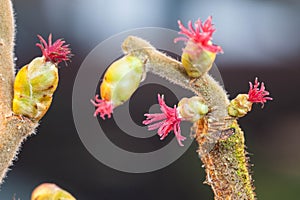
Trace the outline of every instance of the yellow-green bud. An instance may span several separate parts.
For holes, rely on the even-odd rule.
[[[188,98],[184,98],[179,101],[178,106],[178,110],[181,117],[185,120],[191,121],[194,122],[198,120],[208,113],[209,109],[207,105],[204,102],[202,98],[198,96],[193,96],[195,97]]]
[[[33,120],[38,120],[42,118],[47,111],[51,104],[52,100],[52,96],[57,87],[58,83],[58,71],[57,67],[54,63],[50,62],[46,62],[44,57],[38,57],[33,60],[27,65],[25,66],[17,73],[14,85],[13,113],[21,115],[31,118]]]
[[[46,183],[44,183],[35,188],[31,196],[31,200],[76,200],[71,194],[64,190],[54,184]]]
[[[136,90],[143,79],[145,75],[144,63],[138,58],[130,55],[127,55],[122,58],[116,61],[110,65],[105,74],[102,82],[100,88],[101,99],[98,98],[98,95],[95,96],[95,100],[91,100],[92,104],[97,107],[96,111],[94,112],[94,116],[100,115],[101,119],[105,119],[106,114],[110,118],[114,108],[122,104],[129,99]]]
[[[52,99],[53,94],[57,87],[59,78],[57,66],[60,62],[65,61],[69,61],[71,56],[71,52],[69,48],[69,45],[65,45],[65,41],[59,39],[52,43],[52,36],[50,33],[48,40],[48,44],[41,36],[37,35],[41,43],[36,44],[42,51],[43,57],[38,57],[32,60],[29,64],[22,67],[16,76],[14,84],[13,112],[18,115],[22,115],[30,118],[31,120],[36,121],[40,120],[45,114],[51,105]]]
[[[196,53],[197,49],[196,48],[194,53],[187,53],[191,50],[185,51],[184,51],[181,57],[181,59],[183,66],[185,69],[189,77],[193,78],[197,78],[200,77],[209,71],[211,68],[217,54],[206,50],[202,50],[200,53]],[[186,49],[187,48],[191,48],[192,45],[187,45]]]
[[[101,85],[100,90],[102,99],[112,102],[114,107],[120,105],[129,99],[138,87],[143,77],[144,73],[144,65],[142,61],[136,57],[127,55],[122,58],[116,61],[112,64],[110,66],[107,70],[104,76],[104,79]]]
[[[246,115],[250,110],[251,112],[252,105],[253,103],[249,101],[248,100],[248,95],[246,94],[239,94],[235,99],[231,100],[231,101],[228,107],[228,113],[230,116],[237,117],[242,117]]]

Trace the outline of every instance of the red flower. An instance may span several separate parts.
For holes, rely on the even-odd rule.
[[[92,104],[96,107],[97,107],[97,108],[94,113],[95,118],[98,114],[99,114],[102,119],[105,120],[105,116],[106,114],[109,119],[111,116],[112,111],[113,113],[113,106],[112,102],[106,100],[100,99],[99,100],[98,95],[95,96],[95,101],[93,100],[91,100]]]
[[[48,45],[47,43],[39,34],[38,37],[41,43],[37,43],[36,46],[37,46],[41,49],[42,53],[46,60],[57,64],[63,61],[68,61],[72,55],[71,56],[71,51],[68,44],[66,45],[64,45],[65,43],[66,42],[61,39],[56,40],[52,45],[52,34],[50,34],[48,38]]]
[[[205,21],[203,25],[200,19],[199,19],[194,23],[195,29],[193,26],[191,21],[188,22],[188,29],[184,27],[180,20],[178,20],[178,24],[181,31],[178,33],[187,36],[185,37],[179,37],[174,40],[175,43],[181,40],[186,41],[191,41],[195,44],[201,49],[204,49],[211,52],[216,53],[220,52],[223,53],[222,47],[212,44],[211,39],[212,41],[212,36],[215,30],[216,30],[212,24],[212,18],[211,16]]]
[[[265,90],[265,87],[263,82],[261,83],[261,87],[260,89],[258,88],[260,84],[258,81],[258,77],[257,79],[256,77],[254,85],[250,82],[249,81],[250,88],[248,94],[248,101],[252,102],[253,103],[262,103],[262,106],[268,100],[274,100],[270,97],[265,97],[270,94],[269,93],[269,92]]]
[[[160,108],[163,113],[151,114],[146,114],[144,115],[148,118],[142,122],[144,123],[142,124],[149,125],[147,130],[151,130],[158,129],[157,133],[160,137],[161,141],[162,140],[169,134],[169,132],[173,130],[178,142],[180,146],[184,145],[180,142],[185,140],[186,138],[185,137],[181,135],[180,124],[180,123],[182,119],[178,116],[178,112],[175,105],[174,108],[168,107],[165,103],[163,95],[162,94],[162,98],[158,93],[158,100],[160,107]]]

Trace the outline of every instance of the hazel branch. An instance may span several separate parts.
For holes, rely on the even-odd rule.
[[[11,116],[6,118],[6,119],[2,124],[2,128],[0,131],[0,176],[1,184],[6,174],[16,157],[24,140],[30,135],[34,133],[35,129],[38,125],[39,124],[33,122],[27,118],[25,118],[17,116]]]
[[[14,27],[15,29],[13,14],[12,4],[10,0],[0,0],[0,100],[1,98],[0,105],[0,121],[3,122],[5,116],[11,114],[11,104],[13,96],[13,92],[14,70],[14,64],[13,60],[14,54],[13,55],[14,41]]]
[[[198,152],[203,163],[207,174],[206,183],[212,187],[216,200],[231,199],[244,199],[251,200],[255,199],[254,188],[252,182],[252,178],[249,172],[249,159],[246,155],[244,134],[233,117],[229,116],[227,110],[229,103],[226,91],[207,73],[202,74],[196,78],[190,78],[187,74],[188,72],[181,63],[158,51],[146,41],[138,37],[130,36],[124,40],[122,46],[124,53],[134,56],[145,61],[146,70],[158,75],[172,82],[192,91],[199,96],[203,98],[210,109],[211,109],[207,117],[199,119],[194,125],[195,135],[196,140],[199,145]],[[221,130],[225,127],[235,130],[234,135],[224,137],[223,141],[218,141],[213,147],[211,151],[205,151],[205,146],[210,135],[217,134],[212,130]]]
[[[10,0],[0,0],[0,184],[1,184],[8,170],[16,156],[22,143],[27,136],[34,132],[34,130],[38,123],[34,123],[30,120],[23,117],[13,116],[12,107],[13,92],[14,76],[14,72],[15,72],[13,59],[14,37],[15,30],[14,19],[12,4]]]
[[[0,0],[0,184],[1,184],[8,170],[16,156],[23,141],[34,132],[34,130],[38,125],[38,121],[42,118],[49,108],[51,104],[53,94],[57,87],[59,79],[58,76],[58,64],[63,61],[69,61],[72,55],[68,45],[64,40],[59,39],[52,43],[52,35],[49,36],[48,43],[40,36],[38,37],[42,43],[36,45],[41,48],[43,57],[34,58],[31,62],[20,69],[15,78],[14,73],[13,51],[14,43],[14,19],[12,5],[10,0]]]

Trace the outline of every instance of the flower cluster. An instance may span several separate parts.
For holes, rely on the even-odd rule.
[[[263,82],[262,81],[261,86],[260,90],[259,87],[260,83],[258,82],[258,78],[256,78],[254,84],[254,86],[250,81],[249,83],[250,87],[248,93],[248,101],[249,101],[253,103],[262,103],[263,106],[266,101],[267,103],[267,100],[274,100],[270,97],[265,97],[270,94],[269,93],[269,92],[265,90],[265,87]]]
[[[45,58],[46,61],[49,61],[57,64],[63,61],[68,61],[72,55],[71,56],[71,51],[69,48],[69,44],[65,45],[65,41],[61,39],[56,40],[52,45],[52,34],[50,34],[48,38],[48,44],[39,34],[38,37],[41,43],[37,43],[36,46],[37,46],[41,49],[42,53]]]
[[[108,118],[110,118],[113,111],[113,105],[111,101],[103,100],[104,99],[99,99],[99,95],[96,95],[95,98],[95,100],[91,100],[91,103],[96,107],[97,107],[94,113],[95,118],[98,114],[99,114],[102,119],[105,120],[105,118],[106,114]]]
[[[158,93],[158,100],[162,113],[156,114],[146,114],[144,115],[148,118],[142,122],[144,123],[142,124],[149,125],[147,130],[151,130],[158,129],[158,135],[159,135],[161,140],[162,140],[167,136],[168,136],[169,132],[173,130],[178,142],[180,146],[183,146],[182,142],[187,138],[181,135],[180,123],[183,119],[180,117],[177,109],[175,105],[174,108],[172,108],[167,106],[164,100],[164,96],[160,96]]]
[[[196,96],[189,98],[184,98],[180,100],[177,108],[176,105],[172,108],[167,106],[164,100],[164,96],[158,95],[158,100],[162,113],[148,114],[148,113],[144,115],[147,117],[143,122],[143,124],[148,125],[148,130],[153,130],[158,129],[157,133],[162,141],[172,131],[173,131],[180,146],[183,146],[182,142],[187,138],[183,136],[181,134],[180,124],[182,120],[194,122],[198,120],[208,113],[208,106],[204,103],[202,97]]]
[[[203,25],[200,19],[199,19],[194,23],[195,29],[193,26],[191,21],[188,22],[188,28],[184,27],[180,20],[178,20],[178,24],[181,31],[178,33],[183,35],[187,37],[181,37],[175,38],[174,42],[183,41],[187,42],[191,41],[193,44],[197,45],[200,50],[204,49],[210,52],[217,53],[222,53],[223,51],[221,47],[216,45],[212,44],[211,39],[212,41],[212,36],[216,29],[214,27],[212,23],[212,18],[211,16],[205,21]]]

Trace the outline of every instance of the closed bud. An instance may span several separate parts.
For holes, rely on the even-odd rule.
[[[58,185],[48,183],[44,183],[35,188],[31,196],[31,200],[76,200],[71,194],[57,186]]]
[[[180,115],[184,120],[188,120],[189,121],[194,122],[198,120],[208,113],[209,109],[208,107],[204,102],[202,98],[198,96],[193,96],[195,97],[188,98],[184,98],[180,100],[178,104],[178,108],[177,108]]]
[[[181,57],[181,60],[182,64],[186,71],[189,77],[193,78],[197,78],[200,77],[206,73],[210,70],[213,64],[216,57],[216,53],[208,52],[210,51],[203,50],[199,52],[194,51],[193,53],[188,53],[189,51],[192,52],[193,47],[189,47],[193,45],[187,45],[183,53]]]
[[[110,65],[105,74],[102,82],[100,88],[101,99],[98,99],[98,95],[96,95],[95,100],[91,102],[97,107],[97,108],[94,114],[96,116],[98,113],[104,120],[106,114],[109,119],[114,108],[122,104],[129,99],[136,90],[143,79],[145,74],[144,64],[139,58],[129,55],[127,55],[122,58],[116,61]]]
[[[237,117],[242,117],[246,115],[250,110],[251,112],[252,105],[253,103],[249,101],[248,100],[248,95],[246,94],[239,94],[235,99],[231,100],[230,105],[228,107],[228,113],[230,116]]]
[[[144,72],[144,65],[141,60],[136,57],[128,55],[114,62],[107,70],[104,76],[104,78],[100,88],[101,98],[107,100],[112,101],[114,107],[121,105],[124,102],[128,100],[138,87],[142,79]]]
[[[57,87],[58,83],[58,70],[54,63],[49,62],[45,62],[44,57],[38,57],[33,60],[27,65],[22,68],[18,73],[15,80],[14,87],[13,112],[16,114],[25,116],[37,121],[42,118],[47,111],[51,104],[52,100],[52,96]]]

